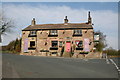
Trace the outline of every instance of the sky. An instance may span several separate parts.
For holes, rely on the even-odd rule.
[[[118,2],[120,0],[0,0],[3,2]]]
[[[88,11],[92,12],[91,13],[92,21],[94,25],[93,26],[95,31],[101,30],[99,31],[103,32],[107,37],[106,38],[108,45],[108,47],[113,47],[114,49],[118,49],[118,2],[3,2],[2,4],[2,8],[6,16],[14,21],[14,25],[17,27],[14,30],[14,32],[6,35],[1,36],[3,37],[3,41],[2,45],[7,45],[10,41],[14,40],[18,37],[21,36],[21,30],[25,28],[29,25],[31,24],[32,17],[33,18],[35,18],[37,23],[38,24],[61,23],[63,23],[63,20],[65,16],[68,16],[69,22],[72,23],[82,23],[87,22],[88,15]]]

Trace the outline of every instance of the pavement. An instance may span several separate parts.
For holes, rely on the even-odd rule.
[[[2,57],[3,64],[2,67],[3,72],[2,77],[5,78],[118,78],[119,74],[118,75],[118,71],[115,66],[110,60],[102,59],[85,59],[67,58],[62,58],[48,57],[32,56],[18,55],[10,54],[6,54],[4,53]]]

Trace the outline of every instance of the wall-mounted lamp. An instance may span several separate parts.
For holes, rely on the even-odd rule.
[[[45,45],[47,45],[47,42],[45,42]]]
[[[65,31],[65,29],[63,32],[64,35]]]

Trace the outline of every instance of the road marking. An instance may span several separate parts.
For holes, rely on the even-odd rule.
[[[110,59],[110,60],[115,66],[119,73],[120,73],[120,70],[116,63],[112,60],[114,59]]]
[[[107,64],[111,64],[110,63],[107,56],[106,55],[106,60]]]

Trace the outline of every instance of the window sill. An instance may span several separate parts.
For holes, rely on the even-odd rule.
[[[76,48],[76,50],[83,50],[82,46],[81,48]]]
[[[28,50],[35,50],[37,48],[31,47],[29,47]]]
[[[90,52],[80,52],[80,54],[88,54]]]
[[[49,52],[49,50],[40,50],[40,52]]]
[[[50,50],[58,50],[58,47],[50,47]]]
[[[74,34],[73,37],[78,36],[82,36],[82,34]]]
[[[58,37],[58,35],[48,35],[48,37]]]
[[[37,37],[37,35],[28,35],[28,37]]]

